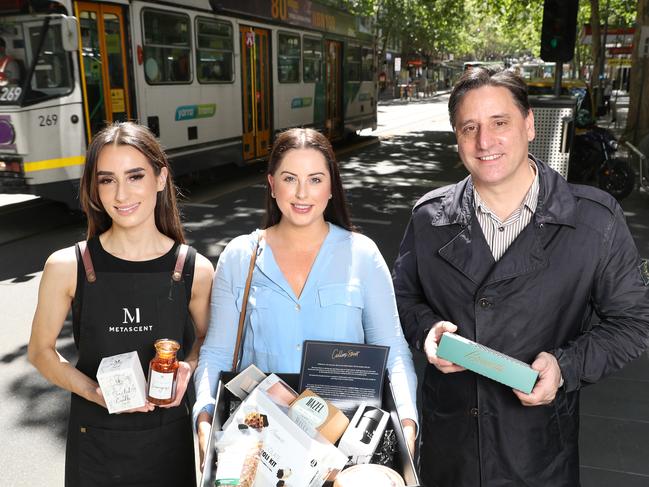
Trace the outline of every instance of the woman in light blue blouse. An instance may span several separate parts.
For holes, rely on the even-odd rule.
[[[400,325],[390,273],[375,243],[367,237],[353,231],[337,165],[330,143],[323,135],[313,129],[292,129],[279,135],[269,158],[265,229],[234,238],[219,257],[212,293],[210,326],[200,353],[199,363],[194,376],[197,395],[194,411],[202,454],[206,443],[213,412],[214,395],[220,372],[230,369],[236,338],[238,321],[251,253],[261,231],[262,237],[252,281],[245,321],[246,330],[241,361],[241,370],[252,363],[265,371],[283,373],[299,373],[303,340],[323,340],[386,345],[390,347],[388,367],[397,402],[396,406],[412,451],[416,434],[416,378],[411,356]]]

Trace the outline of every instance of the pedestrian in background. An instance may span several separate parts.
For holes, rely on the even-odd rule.
[[[426,487],[503,486],[573,487],[579,485],[578,429],[579,425],[579,390],[618,370],[646,350],[649,339],[649,270],[639,257],[618,202],[597,188],[569,184],[545,163],[528,153],[528,144],[535,137],[534,120],[523,79],[510,72],[477,67],[464,73],[454,88],[449,99],[450,121],[457,139],[459,154],[470,175],[459,183],[434,190],[416,203],[396,260],[393,277],[401,321],[409,344],[426,354],[428,362],[422,386],[421,478]],[[443,332],[455,333],[523,361],[539,372],[539,379],[529,395],[512,389],[437,357],[437,345]],[[591,324],[594,311],[600,323]]]
[[[202,455],[206,444],[213,414],[217,382],[221,371],[230,371],[236,341],[237,327],[252,252],[259,243],[244,323],[246,328],[240,369],[254,364],[265,372],[296,373],[300,371],[303,341],[320,340],[386,345],[390,347],[387,365],[409,448],[414,448],[417,418],[416,401],[416,378],[410,352],[401,330],[389,270],[375,243],[353,230],[333,149],[325,136],[312,129],[290,129],[277,137],[269,158],[264,229],[238,237],[229,243],[219,258],[213,286],[211,320],[195,377],[197,396],[194,412]]]
[[[185,391],[197,362],[198,350],[209,321],[209,304],[213,267],[207,259],[185,244],[167,158],[154,136],[147,128],[127,122],[111,125],[94,136],[88,149],[80,189],[81,204],[88,220],[87,241],[55,252],[47,260],[41,281],[28,352],[29,359],[46,379],[72,393],[66,453],[65,486],[100,486],[151,485],[175,487],[195,485],[195,466],[191,420]],[[145,372],[154,354],[154,342],[161,338],[175,339],[181,346],[178,356],[180,360],[175,401],[167,406],[156,406],[147,402],[143,407],[120,414],[109,414],[96,379],[96,372],[102,358],[136,350]],[[71,307],[72,326],[79,357],[75,367],[56,351],[56,343]]]

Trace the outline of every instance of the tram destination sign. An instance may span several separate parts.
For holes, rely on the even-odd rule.
[[[213,10],[218,13],[230,13],[243,15],[257,19],[262,19],[297,27],[301,27],[356,38],[370,39],[372,30],[369,19],[352,15],[347,12],[309,0],[209,0]]]

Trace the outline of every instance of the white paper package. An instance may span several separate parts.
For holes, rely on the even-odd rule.
[[[347,457],[332,444],[320,435],[312,438],[295,424],[285,413],[264,391],[263,381],[242,403],[235,413],[229,418],[217,440],[216,449],[242,442],[248,442],[251,435],[261,435],[262,441],[259,464],[257,468],[254,487],[275,487],[280,479],[285,487],[320,487],[329,476],[341,470],[347,462]]]
[[[137,352],[130,352],[103,358],[98,368],[96,376],[109,412],[112,414],[144,406],[146,399],[146,382],[143,370]]]

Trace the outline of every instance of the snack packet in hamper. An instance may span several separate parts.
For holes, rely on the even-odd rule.
[[[227,486],[234,487],[252,487],[254,483],[263,443],[260,435],[247,435],[232,443],[219,445],[217,449],[217,469],[215,477],[215,487]]]

